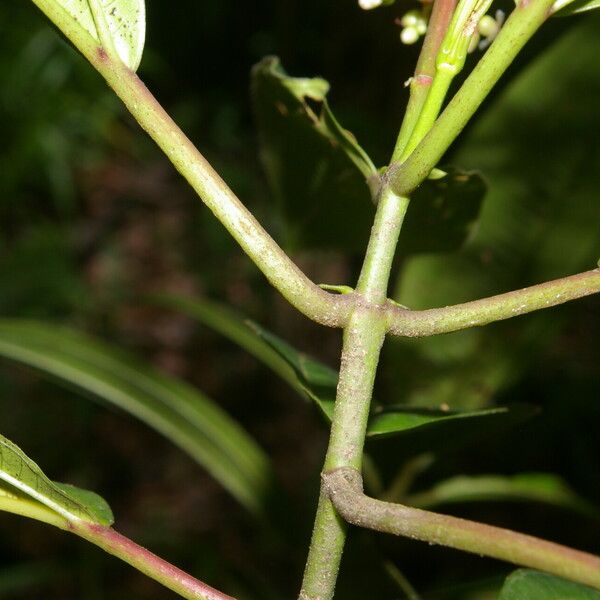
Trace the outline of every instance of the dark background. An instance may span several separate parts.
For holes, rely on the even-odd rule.
[[[241,422],[270,455],[286,496],[271,524],[257,522],[187,456],[133,418],[48,382],[29,369],[0,360],[0,431],[27,451],[52,478],[99,491],[114,508],[118,529],[186,570],[240,598],[293,598],[298,590],[316,502],[318,474],[326,443],[326,429],[317,411],[236,346],[187,318],[152,306],[142,299],[147,292],[164,291],[219,300],[233,306],[302,349],[337,368],[341,334],[311,325],[281,300],[127,114],[100,79],[45,22],[32,3],[7,0],[0,11],[0,315],[65,323],[128,349],[163,370],[195,384]],[[424,255],[398,261],[396,296],[415,308],[448,304],[593,268],[600,257],[600,162],[600,74],[597,62],[599,19],[552,19],[529,46],[446,159],[462,167],[481,169],[490,186],[479,229],[464,251],[450,255]],[[345,126],[352,130],[379,166],[387,162],[408,95],[402,83],[410,76],[418,50],[400,45],[394,19],[411,7],[404,4],[366,14],[352,1],[288,0],[238,3],[231,0],[149,0],[147,46],[139,73],[157,97],[270,232],[284,240],[285,229],[260,166],[249,91],[251,66],[267,54],[278,54],[290,74],[325,77],[332,83],[331,104]],[[512,428],[456,444],[451,435],[435,448],[436,463],[415,482],[415,491],[456,474],[558,472],[583,498],[600,505],[599,364],[600,303],[593,297],[549,312],[425,342],[393,342],[386,345],[376,394],[385,402],[470,408],[526,402],[542,408],[537,416]],[[81,541],[43,525],[0,514],[0,598],[167,598],[170,594],[135,571]],[[493,599],[509,567],[494,561],[355,531],[343,563],[339,598],[405,598],[383,565],[394,563],[425,599]],[[598,553],[600,521],[554,506],[494,502],[444,507],[440,510],[522,530]],[[362,255],[297,248],[293,257],[314,280],[353,285]],[[388,480],[415,452],[390,440],[371,449]],[[562,43],[547,67],[527,79],[536,57]]]

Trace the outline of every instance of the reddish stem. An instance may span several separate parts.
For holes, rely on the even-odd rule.
[[[211,587],[178,568],[109,527],[80,521],[71,525],[71,531],[81,537],[93,543],[107,552],[128,563],[143,573],[185,598],[200,600],[234,600],[232,597]]]
[[[404,151],[426,100],[436,69],[436,57],[455,9],[456,0],[434,0],[426,34],[416,67],[414,75],[410,81],[410,96],[405,115],[391,162],[397,161]]]

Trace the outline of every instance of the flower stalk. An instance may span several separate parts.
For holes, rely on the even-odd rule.
[[[436,72],[436,60],[440,46],[445,36],[456,5],[456,0],[434,0],[426,34],[413,77],[409,80],[410,96],[393,154],[391,162],[399,161],[403,155],[410,139],[428,96],[431,85]]]
[[[396,161],[389,168],[384,177],[394,192],[401,196],[409,196],[436,166],[451,144],[457,137],[503,74],[532,36],[548,17],[554,0],[520,0],[491,45],[426,135],[404,162]]]

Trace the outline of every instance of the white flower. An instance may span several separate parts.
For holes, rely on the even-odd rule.
[[[408,45],[416,43],[422,35],[424,35],[427,29],[427,19],[424,11],[414,10],[410,10],[400,19],[396,19],[396,23],[402,27],[400,35],[401,42]]]
[[[362,9],[366,10],[370,10],[379,7],[382,3],[383,0],[359,0],[359,5]]]

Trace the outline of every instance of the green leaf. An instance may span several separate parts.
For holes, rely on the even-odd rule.
[[[271,473],[268,460],[264,453],[248,434],[213,402],[195,389],[181,381],[161,374],[123,352],[80,333],[61,327],[32,321],[14,320],[0,320],[0,356],[32,366],[67,384],[117,406],[140,419],[176,444],[210,472],[222,485],[250,510],[260,511],[271,484]]]
[[[315,388],[333,388],[337,387],[338,375],[336,371],[308,355],[295,349],[288,343],[259,325],[253,322],[249,322],[249,326],[278,353],[292,367],[299,377],[309,385]]]
[[[489,188],[475,234],[460,252],[450,255],[425,255],[409,257],[405,262],[393,298],[414,309],[424,309],[464,302],[516,289],[592,268],[600,253],[600,204],[596,201],[600,172],[589,167],[600,159],[595,133],[600,125],[600,116],[596,108],[600,90],[600,79],[588,76],[596,70],[600,46],[597,21],[593,16],[558,39],[556,44],[530,63],[503,91],[465,134],[453,157],[459,164],[484,172]],[[566,307],[463,332],[419,340],[396,340],[388,349],[391,364],[404,366],[395,394],[413,404],[436,406],[444,402],[454,408],[475,408],[489,405],[497,393],[515,384],[548,343],[559,333],[569,313]],[[573,90],[578,90],[576,103],[573,99]]]
[[[310,122],[316,131],[334,147],[339,147],[354,164],[363,175],[365,179],[377,174],[377,170],[367,153],[359,146],[354,136],[348,131],[341,127],[331,111],[326,97],[330,87],[328,82],[321,78],[294,78],[287,75],[277,57],[267,57],[255,66],[253,71],[254,83],[257,87],[265,86],[271,91],[279,90],[289,92],[289,96],[281,95],[285,98],[296,100],[290,107],[296,110],[300,109],[303,117]],[[319,111],[315,112],[308,100],[318,104]],[[264,90],[255,88],[256,93],[259,94]]]
[[[153,304],[176,311],[204,324],[236,344],[265,365],[290,385],[302,392],[297,386],[297,377],[294,370],[286,360],[250,326],[248,320],[227,306],[222,304],[210,301],[204,298],[192,298],[169,294],[154,294],[147,297],[147,300]]]
[[[228,308],[204,299],[193,299],[170,295],[161,294],[150,297],[153,302],[174,309],[200,321],[237,344],[274,371],[303,396],[313,402],[328,421],[332,418],[338,378],[336,371],[312,357],[296,349],[287,342],[256,323],[247,320]],[[502,407],[478,411],[450,411],[425,409],[420,407],[392,406],[375,410],[369,421],[367,435],[368,439],[379,439],[392,436],[402,435],[410,439],[415,448],[429,449],[436,446],[435,440],[448,444],[443,432],[450,426],[456,435],[468,440],[469,430],[479,432],[485,429],[491,430],[496,426],[504,426],[531,416],[535,409],[524,405],[514,405],[510,408]]]
[[[498,600],[600,600],[600,591],[544,573],[530,570],[521,569],[514,572],[506,579]]]
[[[489,501],[529,501],[540,502],[578,511],[586,515],[596,518],[600,516],[598,509],[578,496],[563,479],[555,475],[546,473],[523,473],[512,476],[487,475],[481,476],[457,476],[442,482],[430,489],[419,493],[407,499],[411,505],[428,509],[443,504]]]
[[[486,429],[491,433],[494,425],[499,425],[519,421],[532,415],[536,411],[533,407],[526,405],[514,405],[510,407],[500,407],[474,411],[456,411],[431,409],[402,405],[396,406],[387,406],[374,412],[369,421],[367,436],[371,438],[383,438],[400,434],[410,434],[411,439],[418,437],[422,439],[417,446],[424,450],[433,449],[442,446],[446,446],[450,443],[445,434],[448,430],[452,430],[454,438],[460,438],[460,442],[465,442],[470,432],[476,435]]]
[[[368,439],[379,439],[392,436],[409,435],[411,440],[417,437],[421,439],[423,449],[433,448],[435,439],[447,445],[447,440],[444,433],[451,426],[454,435],[466,439],[469,430],[479,432],[486,429],[490,430],[493,426],[521,420],[530,416],[535,410],[531,406],[515,405],[509,408],[502,407],[479,411],[455,411],[433,410],[401,405],[376,409],[370,416],[366,434]],[[305,393],[307,397],[315,402],[325,417],[330,421],[332,417],[338,377],[337,372],[304,353],[298,351],[285,341],[252,322],[253,329],[295,370],[298,385]]]
[[[441,177],[427,180],[414,193],[406,217],[399,243],[399,251],[405,255],[426,252],[449,252],[459,249],[472,234],[479,215],[482,203],[486,193],[486,186],[483,179],[478,173],[462,171],[452,167],[444,167],[446,174]]]
[[[260,338],[265,342],[292,368],[296,378],[294,386],[297,390],[301,390],[310,399],[314,402],[329,422],[332,418],[338,378],[338,373],[326,365],[306,354],[297,350],[285,341],[252,321],[248,324]]]
[[[137,70],[141,60],[145,39],[145,0],[55,0],[73,20],[74,25],[82,28],[99,42],[102,38],[97,31],[105,26],[113,46],[123,62],[133,71]],[[103,21],[98,28],[90,4],[98,9],[97,18]]]
[[[586,12],[600,8],[600,0],[573,0],[555,12],[552,16],[565,17]],[[563,4],[559,1],[558,3]]]
[[[74,520],[82,520],[92,523],[104,525],[112,525],[114,519],[110,507],[101,497],[90,491],[79,489],[71,485],[54,483],[44,474],[38,465],[34,462],[17,446],[5,437],[0,435],[0,510],[5,510],[61,526]]]
[[[252,73],[253,102],[261,137],[261,155],[270,185],[286,222],[289,245],[297,246],[345,248],[351,250],[363,249],[374,209],[366,179],[379,177],[373,163],[351,134],[340,126],[330,110],[326,96],[330,85],[321,78],[294,78],[287,76],[277,57],[267,57],[254,67]]]
[[[304,397],[315,402],[327,418],[331,419],[337,383],[337,372],[307,355],[298,351],[286,342],[259,325],[246,319],[227,307],[204,299],[194,299],[164,294],[157,294],[149,298],[155,303],[176,310],[201,322],[234,342],[268,367]]]
[[[262,156],[269,182],[283,214],[292,246],[327,247],[362,250],[366,243],[373,210],[368,182],[376,192],[379,176],[371,160],[352,135],[340,126],[330,109],[327,100],[328,82],[320,78],[293,78],[286,74],[277,58],[268,57],[253,68],[253,99],[261,137]],[[416,192],[406,219],[400,249],[405,254],[427,251],[449,251],[460,247],[471,232],[485,193],[485,186],[479,174],[451,169],[434,179],[427,180]]]

